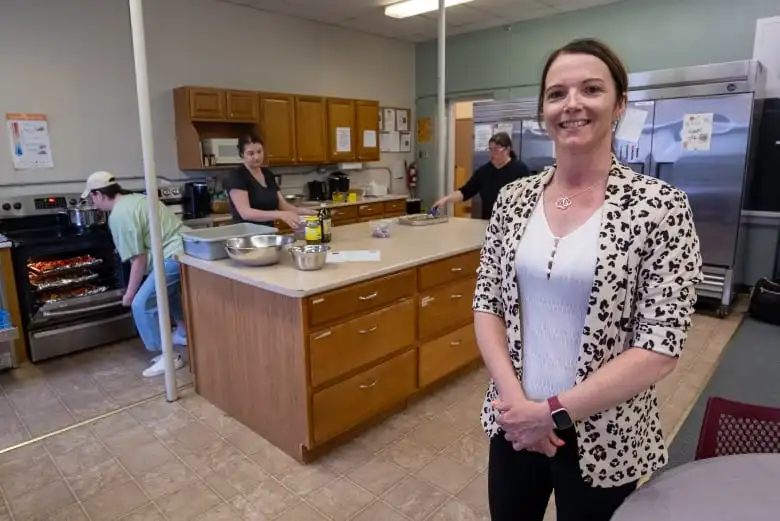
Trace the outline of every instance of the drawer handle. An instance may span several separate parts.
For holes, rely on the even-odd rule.
[[[359,300],[363,301],[367,301],[372,299],[378,296],[378,292],[375,291],[374,293],[368,295],[362,296],[358,296]]]
[[[332,333],[332,331],[328,330],[314,337],[314,340],[319,340],[327,337],[331,335]]]
[[[359,386],[361,390],[362,389],[368,389],[374,387],[377,383],[378,382],[374,379],[367,383],[362,384]]]
[[[464,269],[461,267],[454,267],[449,270],[452,272],[460,272]]]
[[[450,346],[454,346],[452,347],[459,346],[461,344],[461,340],[455,340],[450,342]]]
[[[378,326],[374,326],[368,329],[359,330],[359,334],[366,334],[371,333],[377,330]]]
[[[463,297],[463,294],[452,294],[451,297],[451,299],[456,300],[454,299],[459,299]]]

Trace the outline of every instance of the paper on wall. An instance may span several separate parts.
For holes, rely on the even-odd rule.
[[[409,129],[408,112],[403,109],[398,109],[396,112],[396,130],[401,131],[408,131]]]
[[[336,127],[336,152],[341,153],[346,153],[351,152],[351,127]]]
[[[713,129],[714,114],[710,113],[702,113],[700,114],[685,114],[683,118],[683,125],[681,139],[683,149],[689,151],[710,151]]]
[[[377,148],[377,135],[376,131],[372,130],[363,130],[363,148]]]
[[[637,144],[641,137],[646,120],[648,116],[648,112],[632,107],[628,107],[615,132],[615,138],[622,141]]]
[[[54,168],[47,118],[42,114],[6,114],[8,136],[14,168],[18,170],[29,169]]]
[[[400,139],[399,152],[411,152],[412,144],[412,138],[410,132],[400,132]]]
[[[513,132],[513,128],[514,128],[512,123],[499,123],[493,126],[493,131],[494,135],[502,132],[507,133],[511,137]]]
[[[383,130],[387,131],[391,131],[395,130],[396,120],[396,116],[395,109],[391,108],[383,108],[383,116],[382,120],[384,124]]]
[[[493,134],[493,126],[488,124],[480,124],[474,126],[474,152],[483,152],[488,150],[489,146],[489,141]]]

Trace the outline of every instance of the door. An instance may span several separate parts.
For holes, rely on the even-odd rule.
[[[328,160],[333,161],[341,162],[348,161],[354,161],[356,156],[355,145],[355,104],[353,100],[328,98],[327,103],[328,151]]]
[[[189,88],[190,116],[192,120],[225,120],[225,106],[226,100],[224,91],[218,89],[208,88]]]
[[[295,116],[297,160],[301,163],[321,163],[327,161],[327,131],[325,102],[324,98],[311,96],[295,96]]]
[[[260,126],[265,146],[265,160],[270,165],[294,163],[296,158],[295,116],[294,101],[294,96],[285,94],[260,93],[261,121]]]
[[[474,127],[473,118],[467,119],[456,119],[455,124],[455,158],[454,189],[456,190],[465,184],[472,174],[472,168],[474,141]],[[471,200],[461,203],[454,204],[454,217],[471,217]]]
[[[689,198],[701,244],[703,262],[711,266],[730,267],[734,266],[740,216],[742,205],[750,127],[752,119],[753,95],[744,94],[662,100],[656,101],[652,151],[653,175],[686,192]],[[683,132],[693,127],[684,124],[687,115],[712,115],[711,142],[700,141],[694,150],[683,148]]]
[[[259,117],[259,100],[257,94],[253,92],[243,91],[235,91],[231,90],[226,92],[227,119],[233,121],[254,123],[258,121]]]
[[[522,125],[521,137],[519,147],[519,158],[528,168],[532,175],[540,172],[554,164],[555,148],[553,142],[548,135],[546,130],[535,120],[531,119],[523,119]]]
[[[638,101],[629,103],[624,118],[630,118],[630,125],[637,125],[644,120],[638,139],[634,139],[636,129],[626,129],[625,133],[619,130],[616,134],[614,152],[619,161],[638,173],[652,175],[650,168],[654,122],[655,101]],[[621,135],[629,139],[619,139]],[[624,123],[629,124],[629,119]]]
[[[379,138],[379,103],[375,101],[369,101],[359,100],[355,102],[356,132],[355,138],[358,161],[380,161]]]

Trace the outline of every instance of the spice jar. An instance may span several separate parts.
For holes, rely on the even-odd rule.
[[[304,236],[307,244],[322,244],[322,225],[319,216],[315,215],[313,216],[305,216],[303,220],[304,232]]]

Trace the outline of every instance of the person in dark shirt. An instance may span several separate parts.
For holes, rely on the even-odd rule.
[[[245,163],[231,172],[225,186],[228,193],[230,210],[234,221],[239,222],[250,222],[272,226],[275,220],[281,220],[294,229],[300,225],[299,216],[314,214],[311,209],[299,208],[287,202],[282,195],[272,172],[268,169],[262,167],[264,156],[264,145],[258,136],[249,134],[241,137],[238,143],[239,154]]]
[[[499,132],[491,137],[489,141],[489,151],[490,161],[477,169],[469,180],[459,189],[436,201],[431,208],[437,209],[449,203],[457,203],[466,201],[479,194],[482,200],[481,213],[481,219],[489,220],[499,192],[504,186],[522,177],[530,175],[527,166],[517,158],[513,150],[510,136],[504,132]]]

